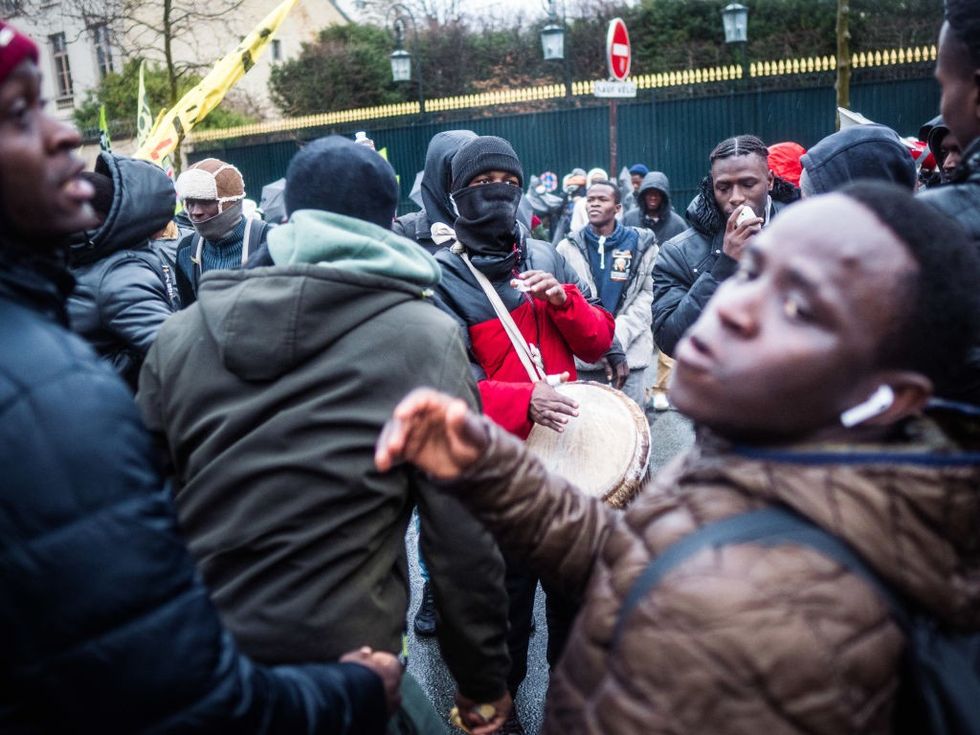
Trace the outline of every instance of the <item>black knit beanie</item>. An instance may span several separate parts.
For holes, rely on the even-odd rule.
[[[287,214],[303,209],[323,210],[359,219],[390,229],[398,201],[398,187],[394,172],[390,164],[375,151],[368,147],[341,136],[334,135],[315,140],[303,147],[292,159],[287,169],[284,197]]]
[[[524,181],[521,163],[509,142],[502,138],[494,136],[481,136],[473,139],[460,148],[452,160],[452,190],[456,191],[465,187],[479,174],[490,171],[501,171],[514,174],[518,179],[522,188]]]

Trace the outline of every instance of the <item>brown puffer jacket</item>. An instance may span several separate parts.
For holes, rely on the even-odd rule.
[[[889,733],[903,637],[872,587],[825,556],[802,546],[733,545],[704,550],[677,566],[636,607],[616,648],[611,639],[622,601],[651,558],[702,524],[773,503],[784,503],[850,543],[881,576],[952,627],[980,629],[980,461],[971,464],[934,421],[923,418],[906,427],[906,436],[889,444],[853,448],[798,446],[778,452],[744,453],[707,435],[663,472],[624,514],[583,496],[565,481],[549,476],[519,443],[491,426],[492,445],[461,485],[461,496],[491,528],[506,552],[522,557],[545,578],[583,601],[563,656],[552,673],[543,732],[568,734],[735,733],[774,735],[781,733]]]

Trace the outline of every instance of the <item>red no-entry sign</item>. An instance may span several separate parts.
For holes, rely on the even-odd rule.
[[[607,37],[607,57],[609,70],[612,77],[620,81],[625,81],[629,74],[631,59],[631,48],[627,29],[623,20],[618,17],[610,21]]]

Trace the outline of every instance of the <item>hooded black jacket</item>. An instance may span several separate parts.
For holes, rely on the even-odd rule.
[[[725,228],[725,220],[715,202],[710,176],[701,181],[700,190],[689,206],[685,215],[692,226],[662,245],[653,272],[654,298],[652,310],[654,339],[658,347],[666,354],[672,356],[678,342],[684,333],[698,318],[707,302],[717,289],[721,282],[734,273],[738,263],[722,251]],[[769,214],[770,218],[785,206],[784,201],[798,199],[798,190],[778,177],[770,194],[772,200]]]
[[[73,280],[54,258],[16,257],[5,245],[0,246],[0,501],[0,619],[4,633],[0,669],[0,733],[323,733],[347,735],[384,732],[386,718],[381,680],[364,667],[350,664],[264,668],[245,658],[221,623],[180,534],[169,495],[153,464],[155,453],[127,389],[86,343],[66,329],[64,302]]]
[[[161,168],[151,163],[102,152],[96,163],[96,172],[111,177],[113,185],[113,201],[103,223],[84,243],[72,246],[71,263],[77,285],[67,304],[72,329],[87,340],[135,390],[141,364],[160,327],[176,308],[176,283],[171,264],[148,243],[150,237],[165,227],[174,215],[175,199],[173,184]]]
[[[452,159],[463,144],[476,137],[476,133],[466,130],[451,130],[438,133],[433,137],[428,146],[421,184],[421,193],[424,209],[395,218],[392,229],[395,233],[414,241],[433,254],[442,248],[431,239],[430,231],[432,224],[439,222],[452,226],[457,218],[450,199],[452,176]]]
[[[656,236],[657,242],[663,243],[680,234],[687,228],[684,219],[671,209],[669,181],[666,175],[658,171],[652,171],[645,176],[638,191],[634,195],[637,206],[625,214],[622,225],[640,227],[652,230]],[[656,212],[648,212],[644,199],[644,193],[650,190],[659,190],[663,195],[662,203]]]

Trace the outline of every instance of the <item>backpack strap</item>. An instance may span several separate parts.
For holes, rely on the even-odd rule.
[[[740,514],[708,524],[671,545],[661,554],[652,560],[630,589],[619,611],[613,635],[613,647],[619,644],[627,619],[638,603],[660,582],[667,572],[706,547],[717,548],[727,545],[749,542],[771,547],[789,544],[804,545],[836,561],[871,585],[888,605],[891,613],[902,629],[907,632],[910,628],[909,616],[904,605],[847,543],[785,507],[770,506],[765,508]]]

